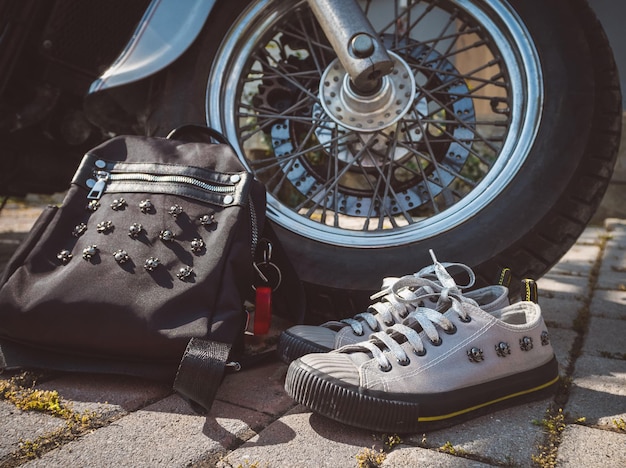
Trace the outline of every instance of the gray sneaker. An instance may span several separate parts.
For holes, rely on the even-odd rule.
[[[456,295],[450,295],[451,305],[445,313],[419,306],[405,322],[373,335],[368,341],[346,346],[328,353],[306,355],[292,362],[288,370],[285,385],[286,392],[298,402],[323,415],[340,422],[371,430],[391,432],[415,432],[445,427],[496,409],[503,405],[541,397],[554,390],[558,381],[558,367],[539,305],[533,302],[522,301],[490,313]]]
[[[381,300],[371,305],[366,312],[338,321],[329,321],[319,326],[311,325],[296,325],[281,333],[277,347],[278,355],[283,362],[288,363],[306,354],[328,352],[346,345],[367,340],[372,333],[383,331],[397,323],[401,323],[419,305],[424,302],[423,295],[428,295],[427,303],[433,300],[440,302],[434,307],[439,310],[446,307],[446,296],[451,293],[461,295],[461,290],[473,286],[476,277],[470,267],[459,263],[439,263],[435,257],[434,253],[430,251],[434,264],[424,268],[415,274],[398,278],[385,278],[380,292],[370,298]],[[502,283],[470,291],[461,296],[461,300],[477,305],[487,312],[500,309],[509,304],[508,289]],[[469,278],[467,284],[458,286],[446,268],[457,267],[466,272]],[[432,293],[440,293],[437,298],[433,299]]]

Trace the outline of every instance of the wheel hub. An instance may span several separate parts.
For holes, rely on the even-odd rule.
[[[394,53],[388,52],[395,65],[392,73],[383,77],[378,91],[371,94],[361,94],[353,88],[348,74],[337,58],[331,62],[325,71],[320,82],[320,101],[327,115],[340,125],[352,130],[366,132],[374,132],[388,127],[402,118],[410,110],[415,97],[416,89],[415,79],[407,63]]]
[[[356,139],[343,127],[331,121],[327,125],[316,127],[315,133],[318,140],[329,154],[334,153],[337,159],[347,164],[354,162],[355,156],[361,152],[364,146],[369,147],[368,157],[362,157],[359,163],[361,167],[380,167],[392,161],[400,161],[411,152],[403,146],[397,146],[391,151],[389,146],[395,138],[399,141],[411,141],[415,144],[421,140],[423,136],[419,127],[415,126],[408,128],[397,122],[377,133],[369,132],[360,132],[360,138]],[[313,108],[313,118],[322,121],[328,117],[320,105],[315,104]],[[424,115],[427,111],[427,101],[423,99],[415,104],[419,114]],[[335,145],[335,132],[346,133],[345,137],[339,140],[339,144]]]

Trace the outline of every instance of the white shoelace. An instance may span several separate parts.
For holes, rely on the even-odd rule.
[[[386,371],[391,369],[391,364],[384,351],[388,349],[401,366],[410,363],[409,358],[400,343],[405,341],[402,337],[410,344],[415,354],[419,356],[424,355],[425,347],[421,335],[412,327],[402,324],[396,324],[384,331],[372,334],[369,340],[354,345],[350,345],[340,348],[339,352],[369,351],[379,364],[381,370]],[[438,327],[448,333],[453,333],[456,329],[454,324],[439,311],[423,307],[418,307],[408,315],[417,322],[430,342],[436,344],[441,343]],[[470,318],[461,305],[461,298],[454,294],[446,296],[451,304],[450,309],[457,313],[462,321],[466,321]],[[439,296],[436,292],[434,295]]]
[[[402,322],[413,311],[418,307],[425,297],[435,297],[433,293],[439,293],[440,302],[448,302],[449,294],[460,295],[462,289],[472,287],[475,281],[475,274],[469,266],[459,263],[441,263],[437,260],[433,251],[429,250],[433,263],[414,274],[401,277],[389,277],[383,279],[383,285],[380,291],[371,296],[372,300],[380,299],[380,301],[371,305],[367,312],[360,313],[351,318],[341,320],[341,322],[350,326],[355,334],[361,337],[364,333],[362,321],[366,322],[372,330],[380,330],[383,325],[389,327]],[[466,285],[458,286],[446,268],[459,267],[468,274],[469,279]]]

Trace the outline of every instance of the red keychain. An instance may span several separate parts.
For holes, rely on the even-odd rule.
[[[268,286],[256,286],[256,295],[254,319],[254,325],[253,329],[254,335],[260,335],[268,333],[271,323],[271,302],[272,288]]]
[[[280,269],[275,264],[271,262],[272,248],[271,243],[267,242],[263,262],[255,263],[254,266],[257,273],[258,279],[256,287],[255,307],[253,331],[255,335],[262,335],[268,333],[271,325],[272,309],[272,292],[276,290],[280,285],[282,278]]]

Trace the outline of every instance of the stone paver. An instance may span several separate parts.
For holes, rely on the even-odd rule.
[[[584,353],[596,356],[613,357],[617,357],[621,355],[622,359],[626,359],[626,342],[624,339],[626,336],[626,320],[620,319],[611,319],[591,316],[589,327],[589,332],[586,338],[583,349]]]
[[[589,245],[577,243],[562,258],[556,266],[552,267],[551,274],[561,274],[584,277],[588,277],[591,270],[595,263],[597,257],[600,251],[600,246],[595,244]]]
[[[590,293],[589,286],[589,281],[586,276],[558,274],[551,271],[538,280],[538,287],[547,298],[556,298],[579,301],[588,297]]]
[[[13,405],[4,401],[0,401],[0,439],[0,461],[12,453],[18,450],[21,442],[28,441],[32,441],[46,434],[63,429],[65,427],[65,423],[62,419],[45,414],[34,412],[25,412],[18,409]]]
[[[542,308],[542,312],[545,320],[548,327],[568,328],[572,328],[576,319],[584,306],[584,302],[580,299],[558,296],[553,298],[544,288],[543,279],[539,281],[539,302]]]
[[[212,416],[208,418],[194,414],[185,402],[177,396],[173,395],[167,398],[118,420],[111,424],[66,445],[47,453],[40,459],[27,463],[25,467],[114,466],[152,467],[157,466],[184,466],[212,459],[217,460],[234,443],[242,437],[249,438],[250,426],[262,427],[266,425],[270,418],[260,413],[233,407],[227,403],[215,402]]]
[[[275,362],[226,376],[218,391],[217,399],[273,415],[282,414],[295,405],[294,401],[288,396],[284,390],[283,384],[287,369],[287,365],[280,362]]]
[[[566,329],[551,327],[548,328],[550,335],[552,345],[559,364],[560,375],[564,375],[570,364],[571,360],[570,354],[578,333],[570,329]]]
[[[163,398],[172,393],[170,385],[157,383],[135,378],[104,375],[73,375],[69,374],[46,382],[36,387],[42,390],[56,390],[65,401],[71,402],[72,410],[80,413],[95,412],[106,417],[114,416],[115,414],[131,412],[143,407],[152,402]]]
[[[626,290],[626,247],[619,243],[611,241],[607,241],[604,256],[599,272],[597,287],[599,289]]]
[[[585,423],[595,425],[602,425],[612,429],[616,429],[615,421],[626,420],[626,360],[604,358],[587,355],[583,355],[577,361],[569,399],[567,409],[572,419],[585,418]],[[626,451],[626,433],[624,442]]]
[[[604,225],[608,232],[604,235],[610,240],[608,241],[622,247],[623,248],[626,248],[626,219],[609,218],[605,220]]]
[[[415,442],[420,438],[425,440],[428,447],[441,447],[448,443],[452,445],[456,451],[496,462],[500,464],[526,465],[543,437],[542,428],[535,422],[542,420],[551,401],[547,399],[540,401],[519,405],[489,414],[449,428],[421,435],[411,439]]]
[[[591,304],[591,314],[594,316],[617,319],[626,320],[626,288],[623,290],[602,290],[596,289]]]
[[[622,434],[575,425],[569,425],[565,429],[557,460],[557,466],[577,468],[584,467],[593,467],[616,468],[626,466],[626,435]]]
[[[408,468],[421,467],[425,468],[429,467],[446,468],[481,468],[494,466],[473,460],[435,451],[412,447],[398,447],[389,454],[382,463],[382,468]]]
[[[379,451],[382,447],[381,435],[377,437],[369,431],[351,428],[311,413],[303,407],[297,406],[226,457],[218,466],[226,468],[255,463],[259,466],[269,466],[273,468],[306,467],[345,467],[356,466],[356,457],[363,449],[372,448]]]

